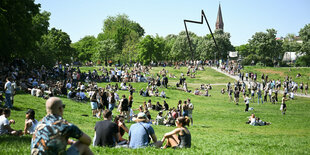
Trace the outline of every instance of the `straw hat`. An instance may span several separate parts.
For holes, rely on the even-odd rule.
[[[147,122],[148,120],[148,119],[145,114],[146,113],[141,112],[137,115],[137,117],[132,119],[136,122]]]

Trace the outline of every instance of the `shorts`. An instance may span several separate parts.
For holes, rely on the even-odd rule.
[[[97,106],[98,104],[98,109],[104,109],[104,106],[102,104],[98,103]]]
[[[94,110],[98,108],[97,102],[91,102],[91,109]]]
[[[182,115],[184,116],[188,116],[188,111],[183,111]]]
[[[77,146],[72,145],[66,152],[67,155],[79,155],[79,150],[75,147]]]
[[[190,112],[188,115],[189,118],[192,118],[192,114]]]
[[[115,104],[109,104],[109,108],[108,106],[109,110],[109,111],[113,111],[113,110],[115,106]]]

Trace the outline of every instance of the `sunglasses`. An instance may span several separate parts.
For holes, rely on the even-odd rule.
[[[62,106],[63,110],[64,109],[66,105],[64,103]]]

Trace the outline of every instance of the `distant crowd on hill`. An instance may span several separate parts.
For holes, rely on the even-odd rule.
[[[41,136],[39,131],[34,132],[34,129],[42,123],[49,123],[43,121],[51,121],[62,120],[62,114],[65,107],[55,96],[66,96],[71,99],[78,101],[91,103],[92,113],[94,117],[104,117],[104,120],[111,120],[111,112],[116,108],[122,114],[114,118],[118,127],[117,131],[112,128],[107,129],[102,133],[96,131],[100,129],[95,127],[96,135],[94,138],[94,145],[105,146],[113,146],[128,145],[132,148],[137,148],[147,146],[152,143],[148,140],[147,141],[136,139],[137,133],[141,133],[141,128],[132,126],[130,130],[126,129],[124,118],[128,121],[135,121],[140,124],[144,122],[143,126],[147,128],[146,133],[142,137],[149,137],[154,141],[153,145],[160,146],[166,141],[166,145],[162,148],[173,147],[177,147],[182,148],[191,146],[190,131],[184,126],[193,124],[192,114],[193,106],[189,99],[183,102],[181,100],[176,107],[170,108],[168,104],[164,102],[163,106],[158,102],[153,105],[150,100],[147,104],[140,105],[138,109],[132,109],[133,97],[132,95],[135,90],[129,82],[148,82],[147,89],[140,94],[143,96],[159,96],[167,99],[167,97],[164,91],[158,92],[159,87],[168,88],[168,72],[164,69],[155,76],[149,74],[150,67],[135,64],[132,69],[128,66],[121,66],[119,69],[115,67],[109,70],[103,67],[98,70],[103,72],[102,76],[94,68],[93,72],[81,72],[80,67],[73,67],[69,65],[58,64],[50,70],[43,66],[36,68],[31,67],[24,61],[18,59],[10,64],[4,64],[0,67],[1,77],[0,87],[1,95],[1,103],[5,101],[5,109],[1,109],[1,130],[0,134],[10,134],[14,135],[29,134],[36,134],[36,137]],[[46,106],[53,104],[59,106],[59,111],[50,106],[50,113],[46,116],[42,122],[35,121],[34,110],[30,109],[26,112],[25,131],[11,129],[9,125],[16,122],[13,120],[8,120],[12,108],[14,104],[14,94],[18,91],[23,91],[35,96],[47,99]],[[152,123],[157,125],[178,126],[173,132],[165,134],[161,141],[157,141],[156,136],[154,138],[154,132],[150,125]],[[87,136],[83,138],[80,131],[77,130],[71,133],[80,134],[72,137],[79,139],[79,143],[68,139],[68,144],[76,145],[77,148],[71,147],[68,151],[79,152],[90,151],[83,146],[84,145],[77,145],[81,142],[87,145]],[[34,138],[34,143],[31,145],[33,154],[52,150],[44,150],[46,145],[50,140],[46,137],[42,137],[44,141],[36,142]],[[112,129],[116,133],[120,132],[120,136],[111,143],[111,139],[101,139],[99,134],[105,134]],[[98,87],[97,82],[116,82],[120,82],[120,87],[117,83],[114,85],[109,84],[104,88]],[[129,99],[124,95],[120,98],[117,92],[119,90],[129,91]],[[158,115],[154,120],[150,115],[149,110],[158,110]],[[129,141],[125,140],[122,136],[125,132],[129,132]],[[64,148],[63,146],[53,148],[56,152]],[[62,126],[58,126],[60,132],[62,132]],[[136,110],[138,111],[138,115],[134,114]],[[44,132],[44,128],[39,128]],[[80,150],[81,146],[85,149]]]
[[[283,82],[279,79],[270,79],[268,75],[263,74],[259,75],[256,73],[251,72],[247,73],[242,72],[242,67],[237,63],[232,63],[232,62],[222,66],[223,71],[233,75],[239,75],[239,80],[234,82],[233,84],[229,82],[226,87],[226,89],[222,88],[221,93],[223,94],[227,92],[230,101],[235,103],[237,105],[239,104],[239,100],[241,93],[244,100],[245,106],[245,113],[252,109],[248,105],[257,101],[258,104],[262,103],[261,104],[269,102],[275,104],[281,102],[280,109],[283,115],[285,114],[287,109],[286,102],[287,100],[295,98],[295,94],[299,89],[301,94],[307,95],[309,87],[307,83],[301,82],[298,86],[298,83],[294,81],[293,77],[283,77]],[[279,93],[283,91],[283,95],[280,101],[279,98]],[[296,75],[296,79],[300,77],[300,75]],[[254,122],[249,124],[255,124]]]

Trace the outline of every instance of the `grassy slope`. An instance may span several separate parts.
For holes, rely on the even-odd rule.
[[[282,82],[286,76],[292,77],[294,81],[298,82],[298,83],[302,82],[306,83],[307,81],[309,84],[310,80],[310,68],[300,67],[291,67],[293,68],[287,67],[282,67],[278,68],[274,67],[262,67],[250,66],[246,66],[243,71],[244,72],[249,72],[251,71],[258,74],[258,78],[260,81],[261,77],[261,76],[264,72],[265,76],[267,73],[269,77],[269,79],[273,79],[275,80],[280,79]],[[298,78],[296,78],[296,76],[299,72],[302,76]]]
[[[269,103],[262,105],[255,103],[251,103],[249,107],[254,107],[256,115],[266,121],[272,122],[271,126],[255,127],[245,124],[250,113],[243,112],[245,106],[242,104],[237,106],[229,102],[227,94],[223,95],[219,93],[222,86],[214,86],[214,89],[210,91],[211,97],[196,96],[175,89],[173,84],[166,92],[169,98],[166,100],[171,107],[175,106],[178,100],[184,100],[190,97],[195,106],[193,115],[194,121],[194,126],[188,128],[192,135],[192,149],[173,150],[171,149],[164,150],[152,148],[135,150],[120,148],[109,148],[91,147],[95,154],[104,154],[102,153],[115,154],[123,153],[132,154],[172,154],[176,153],[185,154],[309,154],[310,150],[310,118],[308,110],[310,107],[310,99],[302,98],[287,102],[288,108],[287,115],[283,116],[279,110],[280,104],[273,105]],[[90,117],[83,117],[82,114],[92,115],[89,103],[77,103],[64,98],[63,101],[67,105],[65,111],[64,118],[80,127],[85,132],[92,137],[94,133],[93,128],[95,124],[99,119]],[[22,129],[24,124],[24,113],[28,107],[36,110],[36,118],[42,118],[45,114],[44,106],[45,100],[34,97],[27,94],[20,94],[15,96],[15,105],[17,109],[13,111],[10,118],[15,119],[17,123],[11,127],[18,129]],[[16,137],[0,136],[0,154],[29,154],[30,136]],[[138,95],[138,93],[134,93],[134,108],[137,108],[144,101],[151,99],[154,104],[157,100],[162,103],[163,99],[156,97],[145,98]],[[210,78],[207,78],[205,84],[214,81],[210,83],[221,83],[232,80],[226,77],[220,80],[216,80],[213,76],[218,76],[216,72],[209,70]],[[164,133],[173,130],[173,127],[157,126],[153,126],[157,136],[160,140]],[[133,83],[134,87],[138,90],[146,87],[146,83]],[[128,91],[118,91],[119,95],[124,94],[129,95]],[[197,76],[207,76],[206,72],[199,72]],[[178,77],[179,71],[168,70]],[[157,111],[150,111],[154,119],[156,116]],[[191,85],[191,89],[199,85],[201,82]],[[163,68],[155,68],[153,72],[157,72]],[[104,86],[108,83],[103,83],[98,86]],[[183,67],[181,71],[187,71]],[[130,122],[127,126],[131,126]],[[116,114],[118,112],[112,111]]]

